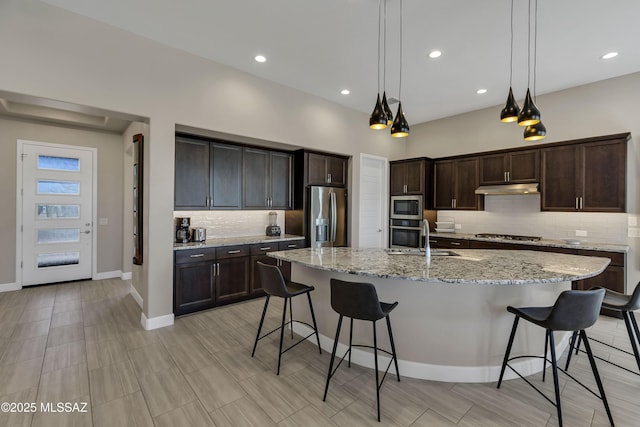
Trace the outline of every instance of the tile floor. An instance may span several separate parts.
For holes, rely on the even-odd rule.
[[[140,309],[129,294],[130,282],[117,280],[101,280],[45,286],[0,294],[0,402],[44,403],[68,402],[83,412],[0,413],[0,426],[275,426],[285,427],[306,426],[557,426],[556,410],[521,380],[506,381],[499,391],[494,384],[442,383],[405,378],[399,383],[391,376],[381,390],[382,422],[377,424],[375,417],[375,396],[372,371],[359,367],[341,368],[332,381],[327,402],[321,401],[329,355],[306,342],[284,355],[281,376],[276,376],[277,338],[261,340],[255,359],[249,357],[263,303],[262,299],[224,307],[177,319],[174,326],[146,332],[140,326]],[[640,377],[601,362],[599,366],[617,426],[640,426]],[[564,421],[565,426],[608,426],[601,401],[561,375]],[[602,317],[590,332],[591,336],[629,347],[623,321]],[[572,365],[572,372],[589,385],[594,385],[586,357],[580,354]],[[633,357],[611,353],[605,346],[594,343],[594,350],[600,355],[633,368]],[[272,308],[266,327],[273,327],[278,324],[279,309]],[[551,377],[543,384],[537,375],[532,380],[551,394],[553,389]]]

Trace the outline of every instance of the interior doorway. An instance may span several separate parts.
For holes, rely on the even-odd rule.
[[[388,197],[387,187],[388,163],[386,158],[379,157],[365,154],[361,154],[360,158],[359,195],[359,246],[370,248],[383,248],[387,246],[387,224]]]
[[[92,278],[96,262],[96,240],[94,229],[96,210],[96,173],[97,149],[74,146],[19,140],[17,148],[17,239],[16,243],[17,253],[16,279],[20,285],[26,286]]]

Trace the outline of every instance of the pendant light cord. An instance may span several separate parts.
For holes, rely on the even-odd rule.
[[[513,43],[514,39],[513,22],[514,0],[511,0],[511,11],[510,32],[510,87],[512,87],[513,65]]]
[[[528,77],[527,84],[528,88],[530,87],[531,79],[531,24],[531,0],[529,0],[528,3],[529,10],[528,11],[528,63],[527,61],[528,67]]]
[[[378,30],[378,62],[377,67],[378,65],[377,76],[377,88],[378,94],[379,96],[380,88],[380,56],[381,49],[380,51],[381,43],[381,10],[382,0],[379,0],[379,6],[378,13],[379,11]]]
[[[537,66],[537,25],[538,5],[538,1],[534,0],[534,30],[533,53],[533,94],[534,102],[538,101],[537,100],[536,82]]]
[[[387,24],[386,26],[387,4],[387,0],[384,0],[384,11],[383,15],[384,19],[383,32],[383,92],[386,92],[386,30]]]
[[[400,71],[399,80],[399,101],[401,98],[402,76],[402,46],[403,38],[402,33],[403,35],[402,26],[402,0],[399,1],[400,7],[400,26],[399,24],[400,31],[400,35],[399,39],[400,43],[400,66],[399,73]]]

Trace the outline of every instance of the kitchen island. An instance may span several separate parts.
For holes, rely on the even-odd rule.
[[[571,288],[571,282],[598,275],[607,267],[610,259],[553,253],[507,250],[458,250],[441,252],[441,256],[432,256],[430,266],[426,266],[424,253],[414,251],[343,248],[308,248],[282,252],[273,252],[268,255],[292,263],[292,280],[316,287],[312,295],[323,349],[331,351],[338,315],[330,308],[330,278],[374,283],[381,301],[400,303],[391,316],[401,375],[440,381],[469,382],[489,382],[497,379],[513,319],[506,306],[543,306],[553,304],[560,292]],[[512,354],[542,354],[544,347],[544,330],[526,323],[519,328]],[[371,328],[368,322],[354,321],[354,342],[371,345]],[[373,357],[368,351],[354,349],[352,362],[373,368]],[[532,374],[542,369],[542,362],[524,360],[517,365],[521,373]],[[308,309],[302,304],[294,305],[294,318],[309,320]],[[384,322],[379,322],[379,337],[383,348],[389,348]],[[559,353],[567,346],[567,333],[557,336]],[[301,333],[307,332],[305,327],[296,324],[295,329]],[[346,346],[340,344],[338,354],[342,354]],[[348,332],[344,332],[341,343],[348,339]]]

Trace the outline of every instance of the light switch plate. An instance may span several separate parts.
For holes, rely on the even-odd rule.
[[[638,217],[634,215],[629,215],[628,218],[628,226],[631,227],[637,227],[638,225]]]
[[[640,238],[640,228],[634,227],[629,227],[628,230],[628,237],[633,238]]]
[[[575,235],[581,237],[586,237],[588,236],[588,232],[585,230],[575,230]]]

